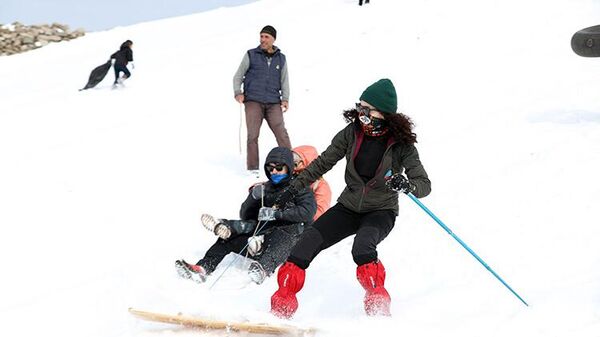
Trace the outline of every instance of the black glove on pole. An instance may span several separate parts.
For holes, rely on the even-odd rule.
[[[407,194],[415,190],[415,185],[411,184],[402,174],[397,173],[389,177],[386,182],[386,186],[393,191],[400,192]]]

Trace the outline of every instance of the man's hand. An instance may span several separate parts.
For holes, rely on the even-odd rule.
[[[240,95],[236,95],[235,98],[236,101],[241,104],[244,102],[245,96],[242,94],[238,94]]]
[[[282,100],[281,105],[282,112],[286,112],[288,110],[289,106],[289,105],[288,101],[283,101]]]

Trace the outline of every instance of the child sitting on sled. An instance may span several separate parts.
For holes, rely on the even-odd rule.
[[[240,220],[217,219],[207,214],[202,215],[201,220],[205,227],[215,233],[218,239],[207,251],[204,257],[195,264],[191,264],[182,259],[175,262],[176,270],[181,277],[201,283],[213,272],[226,255],[232,252],[248,255],[253,261],[250,266],[249,271],[250,278],[257,284],[261,284],[265,278],[274,272],[277,267],[285,261],[299,236],[312,222],[317,209],[315,199],[311,189],[307,188],[300,192],[291,200],[283,204],[279,204],[279,197],[281,193],[293,178],[294,159],[290,149],[282,147],[276,147],[270,151],[265,161],[264,170],[269,180],[264,183],[253,186],[250,191],[240,210]]]

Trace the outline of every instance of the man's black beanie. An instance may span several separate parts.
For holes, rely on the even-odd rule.
[[[272,26],[268,25],[264,27],[263,27],[261,31],[260,32],[261,34],[264,33],[271,35],[275,40],[276,38],[277,32],[275,28]]]

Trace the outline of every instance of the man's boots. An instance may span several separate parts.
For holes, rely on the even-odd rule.
[[[279,288],[271,297],[271,313],[280,318],[290,319],[294,314],[298,307],[298,302],[295,294],[302,289],[305,278],[305,271],[292,262],[287,262],[279,268],[277,277]]]
[[[375,316],[379,315],[384,316],[391,316],[390,309],[391,299],[389,294],[384,287],[385,279],[385,269],[381,261],[375,261],[357,267],[357,279],[366,291],[364,299],[364,304],[365,312],[370,316]]]

